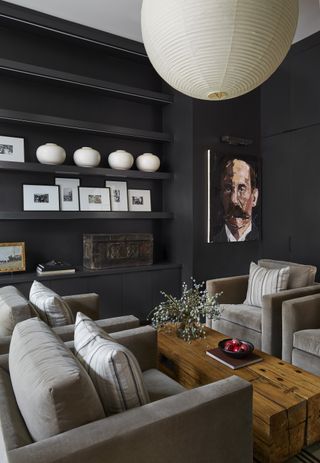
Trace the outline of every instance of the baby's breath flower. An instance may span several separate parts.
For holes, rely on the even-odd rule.
[[[192,276],[190,289],[184,281],[182,284],[182,294],[180,299],[161,291],[165,300],[162,302],[151,311],[148,317],[151,321],[153,326],[160,329],[165,327],[169,324],[175,324],[177,333],[179,337],[188,342],[200,337],[205,337],[205,331],[204,324],[200,322],[206,318],[217,320],[220,316],[220,307],[218,301],[218,297],[223,293],[217,293],[211,296],[204,287],[204,282],[198,284]]]

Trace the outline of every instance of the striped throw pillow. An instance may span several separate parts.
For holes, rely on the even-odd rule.
[[[133,354],[124,346],[118,343],[93,321],[82,313],[78,312],[75,325],[74,340],[75,353],[78,358],[86,368],[95,386],[104,408],[106,414],[110,415],[114,414],[149,403],[150,399],[144,385],[142,373],[137,360]]]
[[[34,281],[30,289],[29,299],[41,319],[51,327],[63,326],[75,323],[74,322],[74,318],[71,310],[66,302],[57,294],[53,291],[37,281]]]
[[[259,266],[252,262],[251,261],[250,269],[247,293],[244,304],[253,306],[262,307],[262,298],[264,295],[276,293],[281,291],[287,289],[290,271],[290,267],[286,267],[279,269],[272,269],[270,270]]]

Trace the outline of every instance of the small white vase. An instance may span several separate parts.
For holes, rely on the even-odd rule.
[[[136,159],[136,164],[137,168],[141,171],[148,172],[154,172],[158,170],[160,166],[160,161],[159,157],[151,153],[145,153],[141,155]]]
[[[54,143],[47,143],[38,147],[36,151],[36,155],[39,162],[43,164],[56,165],[61,164],[65,161],[66,157],[66,153],[64,149],[60,146]]]
[[[131,153],[128,152],[124,150],[116,150],[116,151],[109,154],[108,158],[108,162],[110,166],[112,169],[123,170],[127,170],[131,168],[133,164],[134,160],[134,158]]]
[[[83,167],[94,167],[98,166],[101,160],[101,157],[100,152],[90,147],[83,147],[78,149],[74,152],[73,158],[76,165]]]

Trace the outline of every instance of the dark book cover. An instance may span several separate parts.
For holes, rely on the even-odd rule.
[[[244,358],[234,358],[226,354],[219,348],[212,349],[206,350],[206,354],[225,365],[233,369],[238,369],[264,360],[256,354],[251,353]]]
[[[66,262],[55,260],[51,260],[51,261],[44,263],[38,264],[38,269],[42,271],[53,271],[64,270],[73,269],[74,267],[70,264]]]

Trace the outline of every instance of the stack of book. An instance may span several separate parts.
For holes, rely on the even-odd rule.
[[[36,270],[38,275],[51,275],[66,274],[75,273],[76,269],[70,264],[62,261],[60,261],[53,260],[46,263],[40,264],[38,264]]]

